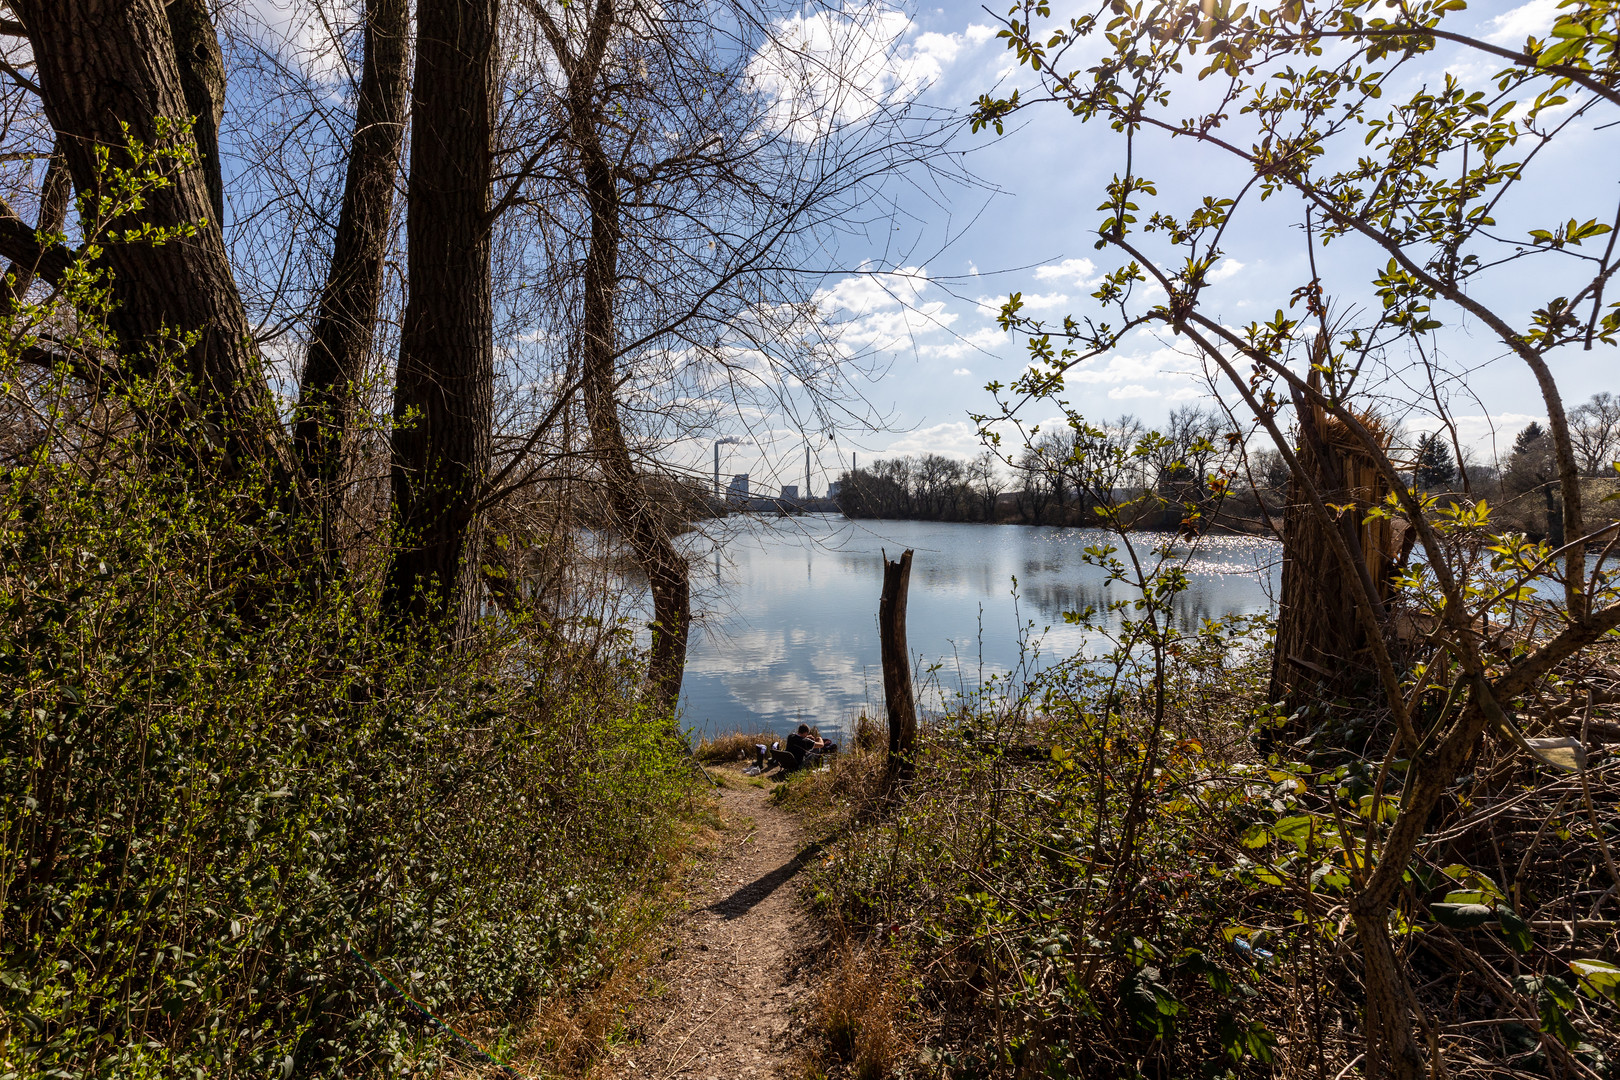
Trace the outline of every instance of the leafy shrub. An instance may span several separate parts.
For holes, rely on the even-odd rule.
[[[1209,872],[1219,858],[1209,835],[1208,807],[1187,798],[1189,790],[1220,770],[1226,746],[1207,745],[1266,675],[1257,644],[1265,629],[1231,621],[1188,635],[1167,673],[1168,711],[1183,730],[1154,729],[1150,696],[1106,666],[1076,662],[1020,693],[970,703],[924,733],[913,781],[900,801],[882,815],[866,810],[820,875],[817,893],[829,914],[883,940],[891,952],[914,952],[925,979],[924,1005],[942,1019],[930,1056],[946,1064],[948,1075],[985,1075],[1007,1066],[1017,1075],[1102,1075],[1141,1067],[1144,1055],[1158,1057],[1172,1073],[1201,1061],[1268,1060],[1273,1037],[1246,1006],[1254,970],[1220,939],[1238,884]],[[1182,710],[1196,701],[1200,715],[1184,722]]]
[[[591,943],[655,840],[651,826],[683,789],[667,740],[635,711],[635,671],[610,664],[576,665],[567,694],[526,666],[524,645],[491,634],[466,651],[417,654],[383,636],[364,596],[338,586],[294,589],[291,566],[265,566],[264,551],[299,538],[268,523],[247,526],[230,493],[202,495],[120,471],[88,481],[49,465],[6,475],[0,494],[0,806],[4,810],[0,878],[5,904],[0,986],[9,1023],[3,1051],[8,1071],[20,1075],[316,1074],[350,1072],[403,1060],[421,1016],[378,981],[369,964],[437,1014],[515,1010],[593,977]]]
[[[478,1055],[447,1023],[474,1015],[499,1038],[539,1000],[596,980],[618,902],[636,889],[686,786],[668,729],[641,714],[634,657],[590,654],[543,625],[489,622],[471,642],[405,642],[382,621],[368,577],[321,574],[306,523],[280,513],[257,463],[197,460],[175,450],[209,441],[177,401],[182,378],[159,358],[154,379],[121,378],[115,395],[94,395],[66,358],[55,369],[21,364],[48,328],[63,357],[107,358],[105,291],[88,242],[85,257],[47,307],[17,306],[0,334],[0,379],[10,407],[0,494],[0,1077],[306,1076],[401,1072],[417,1058]],[[118,175],[104,219],[137,204],[142,186],[165,183],[159,163]]]

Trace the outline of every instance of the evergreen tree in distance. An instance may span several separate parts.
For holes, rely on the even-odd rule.
[[[1530,452],[1538,447],[1539,441],[1543,438],[1545,433],[1540,424],[1536,421],[1532,421],[1519,432],[1515,439],[1513,451],[1514,455],[1522,455]]]
[[[1414,472],[1414,482],[1419,489],[1426,490],[1449,486],[1457,479],[1457,471],[1448,445],[1436,432],[1422,438],[1419,442],[1417,460]]]

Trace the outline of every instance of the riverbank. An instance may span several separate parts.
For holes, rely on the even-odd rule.
[[[871,982],[859,1023],[883,1029],[900,1055],[887,1071],[862,1072],[837,1055],[826,1075],[990,1077],[1255,1076],[1317,1078],[1354,1075],[1366,1049],[1366,942],[1349,908],[1397,806],[1394,796],[1376,796],[1384,750],[1391,728],[1355,730],[1327,712],[1299,742],[1278,744],[1265,733],[1283,720],[1264,705],[1265,654],[1212,639],[1188,639],[1167,657],[1162,710],[1144,690],[1078,671],[1038,693],[1039,711],[1020,695],[985,701],[920,731],[911,781],[888,799],[881,788],[882,753],[854,753],[785,787],[782,805],[838,835],[807,881],[818,917],[841,931]],[[1418,1028],[1453,1077],[1614,1076],[1611,1052],[1620,1042],[1620,924],[1613,919],[1619,886],[1610,849],[1620,830],[1620,757],[1574,718],[1537,729],[1586,741],[1583,774],[1558,773],[1503,742],[1485,740],[1421,845],[1390,921],[1399,961],[1413,988]],[[998,747],[1039,748],[1039,754],[998,752]]]

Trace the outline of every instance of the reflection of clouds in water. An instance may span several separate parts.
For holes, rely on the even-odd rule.
[[[960,525],[912,522],[848,522],[838,518],[812,518],[716,523],[719,556],[707,537],[691,541],[699,575],[693,591],[703,617],[694,631],[686,683],[686,723],[705,731],[764,728],[783,732],[800,718],[833,729],[864,707],[881,708],[881,675],[876,616],[884,547],[892,558],[907,547],[915,549],[907,633],[926,705],[934,688],[947,697],[1019,666],[1019,630],[1031,623],[1042,664],[1104,646],[1099,633],[1063,622],[1062,613],[1134,598],[1134,591],[1118,584],[1105,586],[1102,572],[1083,563],[1083,548],[1108,537],[1096,530]],[[1191,587],[1177,600],[1177,623],[1186,627],[1229,613],[1268,609],[1277,548],[1267,541],[1232,536],[1203,541],[1187,566]]]

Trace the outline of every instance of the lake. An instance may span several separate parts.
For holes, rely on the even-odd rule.
[[[694,555],[693,591],[698,620],[692,631],[683,694],[683,725],[701,734],[762,730],[785,733],[800,721],[816,724],[823,733],[843,732],[862,709],[880,710],[883,698],[877,618],[885,548],[892,559],[908,547],[915,550],[908,604],[908,640],[916,677],[936,682],[918,705],[937,705],[939,694],[974,689],[983,678],[1013,670],[1020,662],[1020,628],[1043,659],[1072,657],[1095,633],[1064,622],[1062,614],[1107,600],[1102,571],[1082,562],[1083,549],[1111,535],[1094,529],[892,521],[853,521],[831,514],[793,518],[727,518],[690,538]],[[1273,609],[1280,569],[1278,544],[1255,537],[1217,537],[1200,540],[1177,613],[1181,622]]]

